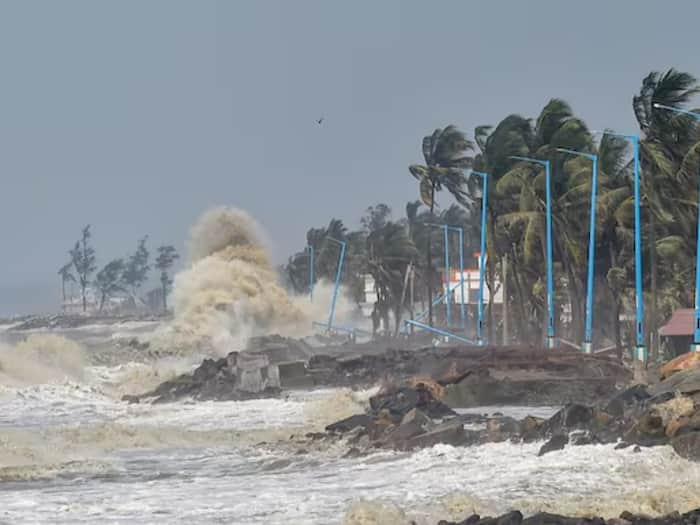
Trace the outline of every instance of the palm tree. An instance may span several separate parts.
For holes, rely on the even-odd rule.
[[[388,311],[393,308],[395,326],[395,334],[398,334],[403,306],[402,301],[404,294],[405,275],[408,265],[417,257],[417,251],[402,224],[393,222],[388,222],[382,227],[372,232],[367,238],[367,272],[371,274],[374,280],[377,293],[377,307],[381,318],[385,320],[385,326],[388,326]]]
[[[648,236],[650,271],[651,305],[649,316],[652,354],[657,348],[656,327],[658,323],[658,289],[659,277],[658,258],[659,238],[680,234],[694,221],[691,207],[681,205],[688,190],[687,181],[677,176],[683,159],[688,151],[699,139],[697,122],[676,114],[653,109],[656,103],[682,108],[700,91],[695,76],[672,68],[663,73],[653,71],[643,79],[640,91],[633,99],[633,109],[643,135],[640,144],[643,198],[647,208]],[[668,238],[663,244],[668,248]]]
[[[565,158],[556,155],[556,148],[560,147],[585,151],[589,149],[591,138],[582,120],[576,117],[568,104],[561,99],[552,99],[545,106],[535,122],[517,115],[508,116],[492,130],[485,125],[475,131],[481,151],[475,160],[475,167],[490,174],[494,184],[490,184],[488,219],[488,256],[487,283],[491,288],[497,260],[507,257],[517,263],[510,266],[514,286],[509,287],[516,295],[516,303],[520,309],[520,329],[524,330],[525,318],[532,314],[525,311],[525,305],[535,305],[534,313],[541,318],[544,314],[544,291],[539,279],[544,258],[544,174],[539,167],[513,161],[509,156],[516,155],[553,159],[553,173],[560,173]],[[573,295],[572,304],[578,304],[581,293],[581,282],[576,282],[575,261],[581,259],[575,244],[562,235],[555,235],[557,257],[564,265]],[[568,196],[570,182],[565,178],[553,177],[553,193]],[[489,308],[489,327],[493,326],[491,308]],[[565,200],[560,203],[561,207],[570,205]],[[567,231],[560,226],[559,231]]]
[[[424,137],[422,143],[422,149],[425,165],[409,165],[409,171],[419,182],[419,189],[421,200],[429,209],[432,218],[436,205],[435,195],[444,188],[460,203],[467,205],[471,203],[466,187],[467,179],[464,174],[464,170],[472,166],[472,158],[466,154],[474,149],[473,143],[467,139],[464,133],[459,130],[453,124],[441,129],[436,129],[433,134]],[[427,235],[426,247],[427,275],[426,274],[429,313],[429,325],[433,323],[432,301],[433,291],[433,277],[432,264],[431,235]]]
[[[76,282],[75,277],[72,272],[73,264],[72,260],[64,265],[60,269],[59,267],[58,273],[61,278],[62,286],[62,294],[63,304],[66,300],[66,283],[72,282]]]

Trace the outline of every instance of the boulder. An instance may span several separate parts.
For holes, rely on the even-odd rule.
[[[638,419],[626,433],[623,439],[627,442],[645,446],[653,446],[663,444],[667,441],[666,432],[662,417],[651,410]]]
[[[406,448],[408,449],[432,447],[437,444],[448,444],[456,446],[462,444],[465,439],[465,433],[463,424],[458,419],[453,419],[436,426],[431,430],[425,433],[416,436],[410,439],[406,443]]]
[[[678,372],[699,367],[700,365],[700,352],[688,352],[669,361],[662,366],[660,370],[660,375],[663,380]]]
[[[346,433],[359,427],[366,428],[373,424],[373,420],[369,415],[363,414],[354,415],[339,421],[327,426],[325,430],[332,433]]]
[[[277,364],[278,373],[281,387],[286,389],[297,388],[308,388],[314,385],[313,379],[307,372],[304,361],[291,361],[287,362],[281,362]]]
[[[569,438],[567,434],[555,434],[550,440],[541,447],[538,453],[538,456],[542,456],[547,453],[550,452],[564,449],[569,442]]]
[[[700,368],[693,368],[677,372],[649,389],[654,401],[658,401],[661,396],[672,397],[678,394],[689,396],[700,392]]]
[[[677,454],[684,458],[695,461],[700,461],[700,431],[693,431],[679,434],[671,439],[671,445]]]
[[[449,407],[434,398],[428,389],[417,386],[416,389],[406,387],[392,388],[382,392],[370,398],[370,406],[373,412],[378,412],[384,410],[388,411],[392,416],[395,422],[399,422],[409,412],[415,408],[419,409],[429,417],[433,419],[439,419],[457,415]]]
[[[613,396],[603,408],[606,412],[616,417],[621,417],[631,409],[635,409],[643,405],[649,400],[651,396],[646,386],[641,384],[637,384],[630,387]]]

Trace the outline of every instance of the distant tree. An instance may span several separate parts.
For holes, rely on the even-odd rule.
[[[66,283],[76,281],[75,277],[70,270],[73,268],[73,262],[69,261],[58,270],[58,273],[61,278],[62,284],[62,299],[65,304],[66,298]]]
[[[83,227],[81,239],[77,241],[73,249],[69,252],[72,264],[78,277],[81,290],[83,312],[87,311],[87,306],[86,291],[92,275],[96,269],[95,261],[96,263],[95,251],[89,243],[91,236],[90,225]]]
[[[131,294],[136,297],[138,290],[146,281],[150,267],[149,262],[150,254],[146,246],[148,235],[139,240],[135,253],[128,257],[123,270],[123,282],[128,288]]]
[[[390,207],[384,203],[380,203],[375,206],[371,206],[367,208],[366,213],[361,219],[361,224],[364,230],[369,234],[383,228],[387,223],[390,218],[392,212]]]
[[[169,244],[158,248],[158,256],[156,260],[156,267],[160,272],[160,280],[162,292],[163,309],[167,312],[167,296],[171,289],[173,281],[169,274],[170,269],[179,256],[175,248]]]
[[[119,292],[121,292],[125,289],[123,281],[124,262],[123,259],[116,259],[106,264],[96,275],[95,285],[100,294],[99,311],[102,311],[106,300]]]

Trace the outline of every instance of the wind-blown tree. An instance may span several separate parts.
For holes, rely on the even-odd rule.
[[[367,262],[366,269],[373,277],[377,294],[377,302],[376,307],[380,316],[384,321],[386,328],[388,325],[389,311],[393,310],[395,325],[395,335],[399,330],[403,306],[405,275],[408,265],[417,257],[417,251],[413,243],[408,236],[406,230],[402,224],[388,221],[385,225],[369,234],[367,238]]]
[[[151,268],[149,263],[150,253],[146,246],[148,236],[141,238],[138,242],[136,251],[128,258],[124,266],[123,277],[124,284],[127,286],[134,299],[136,299],[139,288],[146,282],[148,274]]]
[[[687,73],[678,71],[672,68],[664,73],[652,72],[644,78],[640,91],[633,99],[633,109],[642,133],[640,148],[643,197],[646,209],[646,227],[650,277],[651,301],[649,312],[649,321],[652,353],[657,347],[656,328],[658,324],[659,282],[659,269],[658,260],[661,250],[676,261],[683,250],[683,239],[695,239],[691,229],[695,219],[694,205],[688,200],[689,194],[696,193],[695,173],[689,181],[680,168],[686,153],[700,140],[697,123],[694,119],[654,108],[655,103],[682,108],[700,91],[695,77]],[[674,268],[675,273],[668,275],[669,279],[678,273],[679,268]]]
[[[360,221],[362,228],[369,234],[382,228],[390,221],[392,211],[390,207],[382,202],[378,204],[367,208],[365,216],[362,217]]]
[[[124,262],[123,259],[115,259],[106,264],[96,275],[95,286],[100,293],[99,310],[101,312],[107,299],[114,296],[116,294],[125,290],[123,279]]]
[[[81,239],[77,241],[74,247],[69,253],[71,258],[72,264],[77,276],[81,290],[83,312],[87,311],[87,301],[86,292],[92,276],[96,269],[96,261],[95,250],[90,244],[91,232],[89,224],[83,228],[82,232]]]
[[[162,296],[163,310],[167,313],[167,297],[172,288],[173,281],[169,273],[174,263],[180,257],[174,246],[169,245],[165,245],[158,247],[158,255],[155,262],[156,269],[160,272],[160,279]]]
[[[62,299],[65,304],[66,298],[66,284],[70,282],[74,282],[76,281],[75,277],[71,271],[73,267],[73,263],[72,260],[67,263],[59,268],[58,274],[61,278],[62,290]]]
[[[544,287],[540,279],[544,272],[545,249],[544,192],[544,170],[533,164],[516,162],[509,156],[518,155],[552,160],[553,174],[561,172],[564,157],[555,153],[557,147],[588,151],[591,140],[583,121],[575,117],[569,105],[560,99],[552,99],[545,106],[535,122],[517,115],[509,115],[493,129],[483,126],[476,129],[480,152],[475,159],[475,167],[490,174],[488,207],[487,282],[493,298],[492,286],[496,262],[507,257],[515,263],[510,265],[514,287],[509,287],[516,296],[514,302],[520,310],[517,319],[521,333],[528,332],[543,324],[539,320],[544,319],[545,302]],[[559,235],[554,235],[558,260],[563,261],[577,306],[581,291],[580,276],[575,273],[571,250],[576,247]],[[569,190],[567,179],[554,176],[552,180],[553,195],[564,194]],[[475,178],[470,184],[471,195],[479,194],[481,181]],[[489,304],[489,331],[493,325],[492,308]],[[526,305],[535,306],[531,312],[526,312]],[[530,328],[524,327],[526,321]]]
[[[466,190],[467,179],[463,171],[472,166],[472,158],[466,155],[475,149],[473,143],[466,138],[465,134],[453,125],[449,125],[443,129],[436,129],[433,134],[424,137],[422,143],[422,151],[425,164],[420,166],[416,164],[409,166],[409,171],[419,182],[419,191],[422,202],[429,208],[430,215],[434,216],[436,204],[436,194],[444,188],[460,203],[464,205],[469,205],[471,201]],[[429,312],[429,323],[433,324],[432,298],[433,294],[432,248],[431,235],[426,236],[426,277]]]

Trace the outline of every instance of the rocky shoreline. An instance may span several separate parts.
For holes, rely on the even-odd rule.
[[[168,402],[188,397],[200,400],[230,400],[279,394],[282,389],[328,387],[368,388],[378,384],[399,384],[404,381],[423,378],[444,394],[446,404],[454,408],[504,404],[527,405],[559,405],[569,402],[593,403],[610,396],[631,381],[632,376],[626,368],[612,359],[598,356],[587,356],[565,349],[548,350],[524,347],[427,347],[412,349],[396,349],[402,341],[394,340],[384,344],[344,345],[313,347],[304,341],[271,336],[253,339],[243,351],[235,351],[220,359],[207,359],[193,372],[164,383],[153,391],[129,396],[129,400],[149,400],[157,402]]]
[[[512,511],[497,517],[484,517],[474,514],[458,522],[442,520],[436,525],[695,525],[700,522],[700,508],[681,514],[677,512],[659,517],[654,517],[626,512],[622,513],[618,518],[608,519],[598,518],[570,517],[548,513],[540,513],[524,518],[522,513],[518,511]]]

